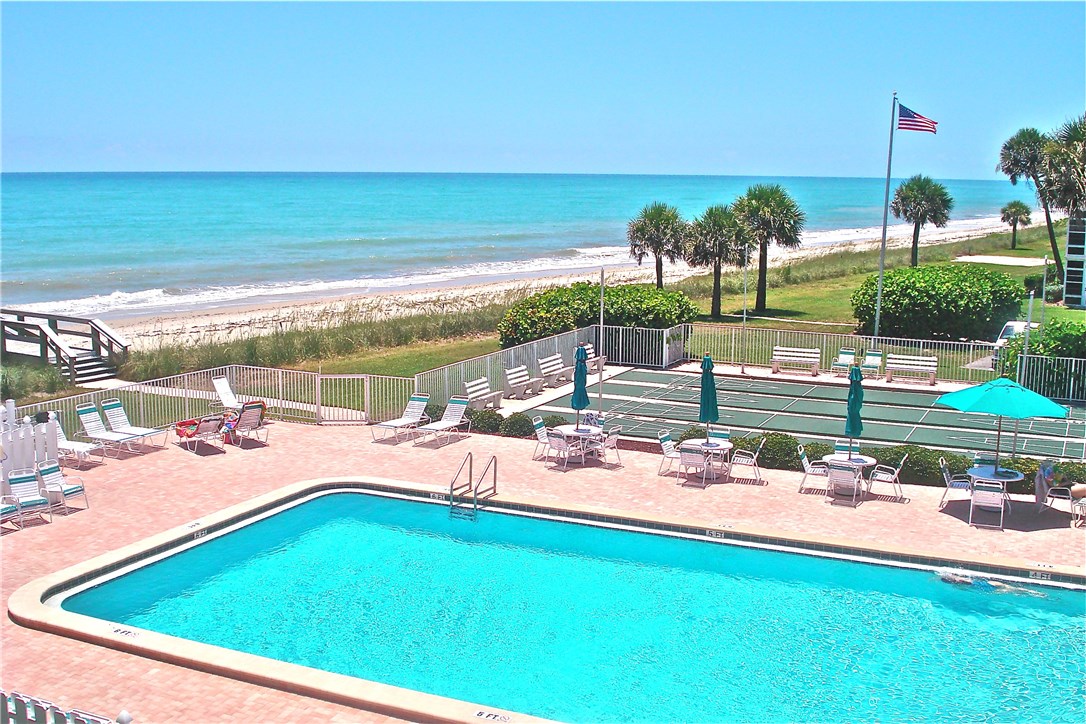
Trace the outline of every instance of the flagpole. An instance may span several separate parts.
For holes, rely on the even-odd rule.
[[[879,270],[877,287],[875,317],[874,322],[874,337],[878,338],[880,330],[881,303],[886,251],[888,214],[894,132],[898,115],[896,90],[893,95],[887,167],[884,196],[884,208],[879,263]]]
[[[601,265],[600,276],[599,324],[599,347],[597,354],[603,356],[605,351],[604,344],[604,293],[605,271]],[[603,363],[599,368],[598,401],[598,413],[601,418],[603,414],[602,404],[603,400]]]

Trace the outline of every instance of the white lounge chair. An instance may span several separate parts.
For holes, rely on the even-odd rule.
[[[36,471],[32,469],[12,470],[8,476],[8,485],[10,489],[10,495],[0,496],[0,505],[16,505],[20,514],[20,528],[27,514],[37,514],[44,520],[45,513],[49,515],[49,522],[52,522],[52,507],[49,500],[41,486]]]
[[[54,509],[62,509],[66,516],[72,509],[68,504],[68,499],[81,497],[84,501],[84,507],[89,509],[89,500],[87,496],[85,484],[81,477],[75,476],[66,476],[62,471],[58,461],[48,460],[36,464],[36,469],[42,489],[49,500]]]
[[[496,410],[500,408],[502,398],[504,393],[500,391],[491,391],[489,381],[485,376],[471,381],[465,381],[463,385],[469,406],[474,409],[481,410],[492,407]]]
[[[801,443],[798,447],[798,453],[804,470],[804,474],[798,491],[801,492],[806,488],[805,484],[807,477],[811,476],[827,478],[829,471],[827,463],[820,461],[814,463],[810,462],[806,454],[804,446]]]
[[[521,366],[505,370],[507,396],[511,398],[523,398],[539,394],[545,380],[540,377],[530,378],[526,364]]]
[[[977,527],[989,527],[1003,529],[1005,511],[1009,503],[1003,481],[984,479],[978,479],[973,483],[970,501],[969,525]],[[974,512],[977,509],[992,511],[998,511],[999,521],[997,525],[974,522]]]
[[[733,452],[729,472],[729,476],[733,481],[736,477],[735,472],[736,467],[745,467],[750,469],[752,473],[752,478],[759,484],[765,484],[760,474],[760,468],[758,463],[758,459],[767,439],[763,437],[759,444],[753,452],[745,450],[737,450]]]
[[[268,437],[268,426],[265,421],[266,406],[261,402],[252,402],[244,404],[232,429],[235,439],[239,436],[250,438],[267,443]]]
[[[101,406],[109,426],[113,432],[130,435],[135,440],[150,439],[157,435],[162,434],[162,443],[158,446],[164,448],[169,430],[136,426],[131,424],[120,399],[113,398],[102,401]]]
[[[105,451],[101,442],[86,442],[70,440],[67,436],[57,412],[53,411],[48,414],[57,423],[57,439],[58,455],[62,458],[75,458],[76,462],[80,463],[85,460],[89,460],[91,454],[97,453],[104,461]]]
[[[224,449],[223,435],[225,418],[221,413],[204,417],[198,420],[195,428],[190,432],[183,434],[180,427],[175,427],[179,440],[179,444],[185,446],[189,451],[194,451],[200,441],[211,442],[217,442],[220,449]]]
[[[578,457],[583,464],[586,452],[581,438],[569,438],[561,432],[556,430],[549,430],[547,434],[550,449],[554,451],[555,463],[556,467],[560,458],[563,462],[563,469],[568,469],[568,465],[570,457]]]
[[[868,490],[870,491],[873,483],[887,483],[891,485],[895,493],[895,499],[900,500],[904,498],[903,492],[900,481],[900,473],[908,457],[907,452],[900,461],[896,468],[888,465],[876,465],[872,470],[868,479]]]
[[[670,432],[662,430],[658,432],[658,439],[660,443],[663,456],[658,471],[658,475],[665,474],[665,463],[668,470],[674,460],[680,460],[680,455],[674,442],[671,437]]]
[[[233,392],[228,379],[226,376],[216,376],[211,379],[219,400],[219,404],[212,403],[211,408],[218,410],[232,410],[239,411],[243,404],[237,398]]]
[[[622,463],[618,445],[619,438],[622,430],[622,426],[615,426],[607,431],[601,439],[588,439],[585,447],[588,454],[592,454],[598,457],[603,463],[607,463],[608,450],[613,450],[619,465],[623,464]]]
[[[852,348],[841,347],[838,354],[831,363],[831,371],[837,374],[848,374],[851,367],[856,364],[856,350]]]
[[[539,457],[540,446],[543,448],[544,457],[548,457],[549,443],[548,433],[549,429],[545,425],[541,416],[534,416],[532,421],[536,437],[536,444],[532,456],[533,461]]]
[[[466,427],[466,432],[470,432],[470,420],[466,419],[465,415],[469,402],[468,398],[463,396],[453,396],[448,402],[444,414],[440,420],[419,426],[415,429],[417,434],[414,443],[418,444],[432,434],[436,442],[441,436],[445,436],[446,443],[450,441],[454,433],[460,438],[460,427]]]
[[[97,406],[93,403],[84,403],[76,406],[76,411],[82,425],[84,436],[103,445],[106,455],[111,449],[118,453],[123,446],[130,450],[129,443],[137,438],[131,435],[108,430],[105,426],[99,413]]]
[[[428,404],[430,393],[412,393],[401,417],[395,419],[377,423],[371,426],[371,434],[374,440],[377,440],[375,429],[382,429],[382,439],[386,438],[390,429],[399,442],[400,434],[404,432],[411,433],[422,421],[429,422],[430,418],[425,413],[425,409]]]
[[[860,467],[844,462],[831,462],[828,467],[827,485],[830,502],[835,502],[839,500],[843,500],[846,496],[853,507],[858,506],[863,490],[863,481]]]
[[[956,475],[952,475],[945,458],[939,457],[939,464],[946,487],[939,504],[940,511],[945,507],[948,493],[952,490],[961,490],[970,491],[972,487],[972,479],[967,475],[962,474]]]

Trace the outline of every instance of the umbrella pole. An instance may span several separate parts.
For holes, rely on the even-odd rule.
[[[999,454],[1001,431],[1002,420],[1002,416],[998,416],[997,429],[997,437],[995,455],[995,472],[998,472],[999,468]]]

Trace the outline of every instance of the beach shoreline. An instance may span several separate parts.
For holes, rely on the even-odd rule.
[[[421,314],[465,312],[491,304],[509,304],[535,291],[584,281],[599,283],[600,266],[551,274],[544,272],[498,277],[481,275],[450,282],[358,292],[318,298],[284,297],[222,307],[170,311],[133,315],[100,315],[138,351],[177,344],[184,345],[242,339],[286,330],[333,325],[349,317],[355,319],[379,319]],[[778,266],[803,258],[810,258],[840,251],[864,251],[880,247],[881,227],[809,233],[805,245],[795,250],[771,249],[770,266]],[[1005,232],[1007,227],[996,217],[952,222],[944,229],[930,228],[921,231],[920,244],[925,246],[982,237],[994,232]],[[653,283],[655,273],[650,258],[640,268],[633,262],[605,267],[605,284]],[[706,271],[681,263],[665,263],[665,285]],[[911,225],[897,224],[888,228],[887,248],[907,247],[911,242]]]

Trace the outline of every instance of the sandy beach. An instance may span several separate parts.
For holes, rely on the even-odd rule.
[[[559,274],[506,279],[468,278],[461,284],[385,291],[320,299],[276,300],[260,304],[112,319],[107,321],[138,350],[166,345],[228,340],[270,333],[278,330],[334,324],[348,315],[357,318],[384,318],[426,313],[466,311],[493,303],[510,303],[540,289],[566,285],[579,281],[599,282],[599,267]],[[881,226],[862,229],[811,233],[804,236],[804,245],[796,250],[770,249],[770,264],[775,267],[796,260],[844,250],[862,251],[879,247]],[[929,245],[981,237],[994,232],[1004,232],[1008,227],[996,217],[951,222],[946,229],[928,228],[921,231],[921,245]],[[655,272],[650,258],[640,267],[633,263],[609,266],[605,268],[606,284],[647,283],[653,281]],[[911,226],[897,224],[888,229],[888,248],[906,247],[911,243]],[[680,263],[665,265],[665,284],[707,271]]]

